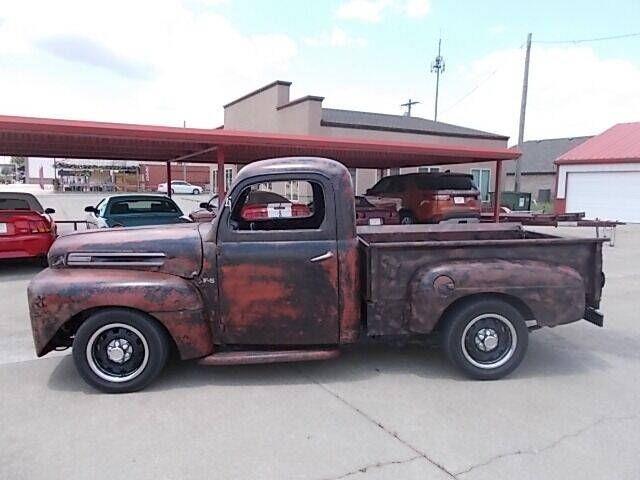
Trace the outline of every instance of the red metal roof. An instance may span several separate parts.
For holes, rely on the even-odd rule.
[[[588,140],[565,153],[556,160],[556,164],[612,163],[617,163],[640,162],[640,122],[617,124],[604,132]]]
[[[224,148],[226,162],[244,164],[267,158],[290,156],[319,156],[333,158],[350,167],[371,168],[383,168],[515,159],[521,154],[518,150],[505,148],[478,148],[461,145],[432,144],[295,135],[287,135],[214,129],[202,129],[36,118],[8,116],[0,116],[0,155],[31,156],[120,160],[167,161],[206,150],[205,153],[189,158],[189,162],[213,163],[216,158],[215,148]]]

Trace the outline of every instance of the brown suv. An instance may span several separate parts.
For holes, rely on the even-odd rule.
[[[476,221],[480,218],[481,210],[480,193],[473,183],[472,175],[447,172],[443,173],[415,173],[385,177],[365,193],[370,197],[393,198],[399,199],[401,203],[399,211],[402,224],[421,223],[438,223],[442,221],[456,221],[463,223],[470,221]]]

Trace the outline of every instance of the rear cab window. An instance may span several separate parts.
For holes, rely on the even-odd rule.
[[[229,224],[231,230],[240,231],[267,231],[298,230],[311,230],[320,228],[325,218],[325,200],[322,186],[316,182],[304,180],[285,180],[266,183],[255,183],[244,188],[239,195],[233,206]]]

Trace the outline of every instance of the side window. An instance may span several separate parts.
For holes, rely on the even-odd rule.
[[[230,222],[231,229],[239,231],[294,230],[307,229],[319,229],[325,217],[325,201],[322,187],[319,183],[303,180],[270,181],[271,190],[265,190],[265,184],[256,183],[247,187],[240,193],[231,213]]]

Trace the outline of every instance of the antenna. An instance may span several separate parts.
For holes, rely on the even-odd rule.
[[[440,38],[438,42],[438,53],[435,59],[431,65],[431,72],[436,74],[436,87],[435,102],[434,121],[437,121],[438,106],[439,86],[440,76],[445,70],[445,64],[444,59],[441,55],[441,43],[442,39]]]
[[[407,109],[405,113],[404,112],[404,116],[410,117],[411,115],[411,110],[413,105],[419,104],[422,102],[418,101],[414,101],[410,98],[409,97],[408,102],[401,104],[402,107],[406,107]]]

